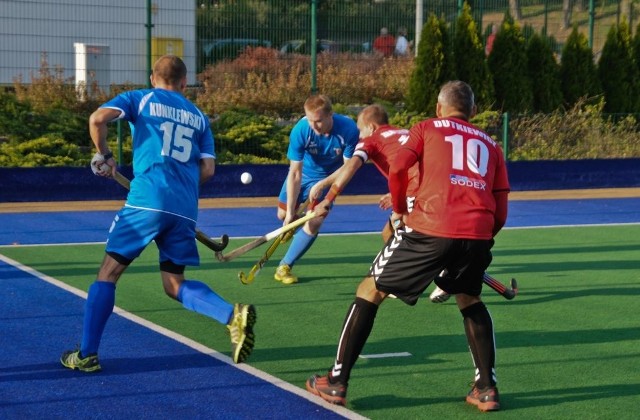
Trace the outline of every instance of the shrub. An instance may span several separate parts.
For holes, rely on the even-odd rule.
[[[302,104],[310,94],[311,77],[309,56],[298,54],[281,54],[272,48],[248,48],[235,60],[222,62],[208,67],[199,77],[204,89],[198,96],[197,103],[206,112],[210,114],[220,113],[240,107],[250,109],[258,113],[286,118],[302,114]],[[344,53],[324,53],[317,56],[317,85],[319,92],[327,95],[336,103],[362,103],[367,104],[379,99],[395,103],[402,101],[412,68],[413,58],[385,59],[372,55]]]
[[[0,166],[7,167],[72,166],[88,165],[90,160],[88,157],[87,152],[76,145],[68,143],[62,138],[52,135],[47,136],[20,142],[15,140],[3,143],[0,143]]]
[[[604,103],[603,99],[595,104],[590,104],[584,99],[579,101],[568,112],[556,111],[550,114],[535,114],[514,119],[510,125],[512,135],[510,143],[509,160],[553,160],[640,157],[640,146],[637,141],[637,121],[633,116],[627,115],[617,119],[613,116],[603,114]]]
[[[40,67],[37,75],[31,75],[30,83],[24,83],[20,77],[14,81],[15,94],[18,100],[29,104],[35,112],[44,113],[54,110],[65,110],[88,115],[101,103],[107,99],[107,95],[95,87],[85,87],[93,92],[91,99],[79,100],[83,92],[78,92],[72,80],[67,80],[63,78],[64,69],[57,67],[52,68],[49,66],[46,53],[42,53]]]
[[[288,145],[288,135],[291,129],[289,124],[279,124],[277,119],[263,115],[257,115],[247,110],[235,109],[221,114],[217,120],[213,122],[212,127],[216,144],[217,160],[224,163],[273,163],[286,162],[286,153]]]

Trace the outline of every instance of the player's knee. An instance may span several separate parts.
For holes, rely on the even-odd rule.
[[[185,269],[185,265],[183,265],[177,264],[169,260],[164,261],[160,262],[160,271],[172,274],[180,275],[184,274]]]
[[[163,284],[165,294],[169,297],[175,300],[178,300],[179,287],[177,287],[172,284]]]
[[[133,260],[128,259],[121,255],[114,252],[107,252],[98,273],[98,278],[101,280],[116,282],[132,261]]]
[[[377,290],[373,277],[366,277],[359,285],[357,289],[356,296],[360,298],[364,299],[370,302],[378,304],[386,297],[386,293],[381,292]]]
[[[310,220],[304,225],[304,229],[308,234],[312,236],[317,235],[321,227],[324,220],[324,218],[315,218]]]
[[[472,305],[481,301],[480,297],[479,296],[475,296],[469,295],[462,293],[460,293],[455,295],[457,304],[459,309],[462,310]]]
[[[178,300],[179,289],[184,277],[185,266],[173,263],[172,261],[167,260],[160,263],[160,267],[164,291],[165,291],[166,295],[173,299]]]

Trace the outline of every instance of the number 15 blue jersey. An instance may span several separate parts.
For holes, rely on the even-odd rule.
[[[133,161],[134,177],[127,199],[128,206],[172,213],[195,220],[197,219],[200,175],[199,162],[201,158],[215,158],[214,141],[208,118],[192,103],[180,93],[157,88],[137,90],[123,93],[102,105],[103,108],[109,108],[121,111],[120,118],[129,122],[133,138]]]

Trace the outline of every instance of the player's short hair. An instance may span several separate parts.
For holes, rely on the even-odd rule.
[[[312,112],[316,112],[321,110],[328,114],[332,112],[332,105],[331,101],[328,96],[320,94],[308,97],[304,104],[305,111]]]
[[[185,64],[182,59],[174,55],[164,55],[154,62],[153,71],[154,76],[163,80],[168,84],[172,86],[179,86],[182,80],[186,78],[187,74],[187,69]]]
[[[378,125],[385,125],[389,124],[389,120],[388,115],[386,109],[382,106],[378,104],[373,104],[366,107],[360,112],[359,117],[362,122],[367,123],[374,123]]]
[[[462,113],[468,118],[470,118],[475,104],[474,94],[470,86],[462,81],[456,80],[445,83],[441,88],[438,97],[438,102],[443,105],[453,108]]]

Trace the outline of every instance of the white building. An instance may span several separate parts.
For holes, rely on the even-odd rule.
[[[64,78],[72,83],[85,82],[98,84],[103,89],[111,84],[125,84],[146,85],[148,80],[147,61],[148,40],[147,31],[147,0],[0,0],[0,85],[11,85],[19,76],[23,83],[30,83],[32,76],[37,77],[42,61],[45,57],[51,70],[61,69]],[[152,0],[150,9],[152,25],[152,55],[154,59],[163,54],[171,53],[182,57],[189,70],[188,83],[195,83],[196,58],[196,1]]]

